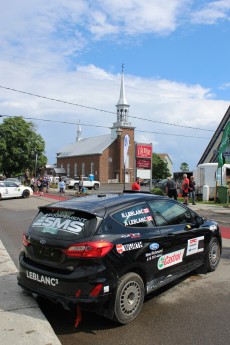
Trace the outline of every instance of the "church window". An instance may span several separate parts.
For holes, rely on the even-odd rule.
[[[83,161],[82,166],[82,175],[85,176],[85,163]]]
[[[77,163],[75,163],[74,166],[74,177],[77,176]]]
[[[95,163],[91,162],[91,174],[95,175],[94,174],[94,164]]]

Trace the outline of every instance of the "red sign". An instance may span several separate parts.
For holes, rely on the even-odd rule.
[[[139,168],[151,169],[151,160],[145,159],[137,159],[136,162],[136,167]]]
[[[150,145],[140,144],[136,144],[136,157],[139,158],[151,158],[152,154],[152,146]]]

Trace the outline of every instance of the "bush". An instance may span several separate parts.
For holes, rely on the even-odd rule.
[[[153,188],[151,191],[153,194],[160,195],[164,196],[164,192],[159,188]]]

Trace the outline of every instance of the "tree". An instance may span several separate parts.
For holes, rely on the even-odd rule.
[[[180,168],[180,170],[184,172],[189,171],[189,166],[186,162],[182,162],[184,163],[181,163]]]
[[[155,179],[164,179],[171,175],[169,170],[167,166],[167,163],[160,158],[157,154],[153,153],[152,156],[152,178]]]
[[[0,171],[7,177],[23,174],[28,170],[31,174],[35,174],[35,165],[36,165],[38,169],[44,167],[47,162],[47,158],[44,154],[45,147],[45,143],[41,135],[37,134],[35,130],[34,124],[31,122],[27,122],[21,117],[13,117],[4,119],[2,124],[0,124]],[[37,158],[37,162],[35,162]]]

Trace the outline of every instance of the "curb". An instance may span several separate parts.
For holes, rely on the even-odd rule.
[[[17,284],[17,273],[18,271],[1,241],[0,242],[0,317],[1,321],[0,325],[1,345],[17,344],[18,345],[61,345],[60,342],[49,323],[40,309],[35,299],[24,292]]]

